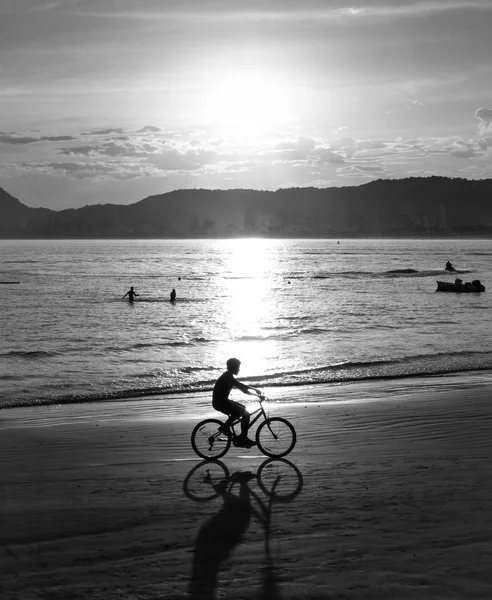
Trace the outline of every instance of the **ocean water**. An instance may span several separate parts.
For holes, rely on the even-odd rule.
[[[339,240],[255,240],[0,240],[1,345],[0,350],[0,407],[152,397],[165,394],[178,403],[181,394],[192,402],[193,394],[209,390],[230,356],[237,356],[242,362],[239,378],[268,390],[280,386],[387,379],[455,373],[462,375],[492,371],[492,242],[488,240]],[[454,281],[455,276],[443,271],[447,259],[455,264],[463,281],[482,280],[487,292],[479,294],[436,293],[436,280]],[[133,304],[121,298],[132,285],[139,295]],[[172,287],[176,289],[177,303],[168,302]]]

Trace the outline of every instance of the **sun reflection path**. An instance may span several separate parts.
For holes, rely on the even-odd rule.
[[[225,356],[238,356],[244,365],[244,373],[264,374],[268,369],[268,362],[276,352],[276,343],[272,340],[267,340],[269,329],[275,326],[276,318],[275,278],[278,274],[277,255],[276,248],[270,240],[257,239],[225,240],[223,250],[223,276],[218,283],[218,291],[223,302],[222,307],[224,318],[224,341],[219,346],[217,360],[222,363]]]

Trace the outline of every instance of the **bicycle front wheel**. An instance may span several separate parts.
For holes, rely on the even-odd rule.
[[[193,449],[198,456],[205,459],[218,459],[225,455],[229,449],[231,444],[230,434],[219,433],[219,427],[224,424],[220,420],[214,419],[206,419],[196,425],[191,436],[191,442]]]
[[[293,449],[296,443],[296,433],[292,424],[284,418],[278,417],[273,417],[265,420],[258,428],[256,435],[256,443],[261,452],[270,457],[281,457],[290,453]]]

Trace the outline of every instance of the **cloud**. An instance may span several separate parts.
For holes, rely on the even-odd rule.
[[[378,5],[374,4],[368,9],[352,7],[338,9],[333,12],[345,15],[356,15],[364,13],[367,16],[383,18],[398,17],[420,17],[424,18],[433,13],[467,10],[490,10],[492,7],[489,0],[432,0],[413,2],[396,2],[392,1]]]
[[[297,150],[301,152],[308,152],[316,146],[316,142],[313,138],[300,136],[293,136],[282,139],[274,144],[274,148],[278,150]]]
[[[460,158],[475,158],[487,156],[487,148],[492,146],[492,138],[480,138],[478,139],[473,139],[468,141],[460,139],[455,140],[449,148],[449,153],[453,156]]]
[[[65,141],[76,140],[77,138],[70,136],[52,136],[30,137],[21,137],[17,135],[10,135],[6,134],[4,135],[0,135],[0,143],[10,144],[15,145],[22,145],[40,142],[45,141]]]
[[[313,138],[300,136],[288,136],[283,139],[275,141],[272,145],[261,148],[255,153],[265,159],[277,159],[288,162],[297,161],[305,161],[308,157],[316,155],[316,150],[317,142]]]
[[[0,143],[11,144],[28,144],[40,141],[39,138],[27,137],[21,137],[6,135],[0,135]]]
[[[359,168],[354,165],[337,168],[336,172],[337,176],[344,177],[352,177],[360,179],[361,178],[370,179],[378,178],[374,175],[372,175]]]
[[[39,3],[34,4],[30,7],[26,9],[25,13],[31,13],[49,11],[60,8],[67,4],[66,0],[56,0],[45,2],[38,2]],[[79,0],[72,0],[72,4],[76,4]]]
[[[87,156],[91,154],[96,154],[97,150],[95,146],[74,146],[76,147],[71,147],[63,149],[58,149],[58,154],[69,156],[76,155],[83,155]]]
[[[54,174],[60,176],[65,176],[76,179],[99,179],[109,174],[111,170],[111,166],[100,162],[96,163],[78,163],[64,162],[54,163],[24,163],[20,166],[23,170],[41,174]]]
[[[44,136],[40,138],[40,140],[45,141],[59,142],[62,141],[72,141],[78,139],[78,138],[72,136],[66,135],[62,136]]]
[[[346,163],[344,157],[328,149],[321,148],[316,151],[316,155],[317,153],[319,163],[340,164]]]
[[[477,156],[477,152],[472,143],[470,143],[460,139],[457,139],[452,145],[450,149],[450,154],[456,157],[461,158],[472,158]]]
[[[25,171],[46,175],[54,175],[58,177],[66,177],[70,179],[99,181],[113,179],[113,180],[132,179],[148,176],[158,177],[167,174],[153,166],[140,163],[120,163],[111,161],[103,162],[99,160],[98,162],[67,162],[37,163],[23,164],[19,167]]]
[[[345,15],[349,15],[353,16],[361,14],[365,12],[365,8],[348,7],[346,8],[342,8],[333,10],[333,12],[338,13]]]
[[[195,19],[216,21],[220,20],[269,19],[296,20],[300,18],[321,19],[334,19],[343,16],[355,16],[363,14],[368,16],[385,17],[394,15],[407,16],[425,16],[429,13],[463,9],[490,9],[490,0],[441,0],[373,2],[369,8],[351,6],[332,8],[342,3],[326,0],[304,0],[301,6],[293,8],[294,3],[283,0],[250,0],[246,2],[231,2],[212,0],[187,0],[186,2],[154,0],[140,2],[121,0],[117,3],[112,0],[99,0],[92,2],[77,0],[70,0],[70,4],[79,4],[79,8],[72,12],[77,16],[86,16],[141,20],[156,20],[160,19],[191,20]],[[54,0],[42,2],[38,0],[16,0],[16,3],[24,2],[33,7],[39,4],[45,5],[45,10],[59,6],[64,8],[64,4],[69,4],[69,0]]]
[[[356,146],[356,150],[369,150],[382,149],[387,147],[387,142],[380,140],[358,140]]]
[[[217,163],[205,165],[199,171],[199,175],[206,174],[225,174],[244,173],[250,171],[254,168],[260,166],[256,163],[249,161],[230,163],[226,161],[218,161]]]
[[[376,172],[374,173],[383,172],[386,170],[383,167],[374,165],[354,164],[353,163],[352,168],[367,173],[369,173]]]
[[[489,132],[492,132],[492,110],[488,108],[483,107],[476,110],[474,116],[480,120],[479,126],[479,130],[482,135]]]
[[[95,183],[104,181],[106,186],[117,185],[116,181],[135,180],[135,186],[147,185],[150,178],[198,178],[202,181],[214,181],[215,186],[227,185],[225,180],[235,173],[251,172],[240,180],[244,186],[248,180],[252,187],[270,182],[277,187],[293,176],[296,185],[317,185],[313,182],[330,181],[332,185],[358,184],[380,177],[404,177],[414,169],[428,165],[431,173],[437,172],[437,160],[444,176],[460,173],[469,165],[478,164],[485,174],[484,161],[473,160],[491,154],[492,137],[490,133],[474,139],[462,139],[457,136],[420,138],[362,139],[346,136],[332,140],[328,137],[311,137],[273,131],[245,146],[232,140],[213,138],[214,132],[190,130],[174,134],[150,125],[137,129],[126,129],[119,127],[95,129],[78,136],[60,135],[37,137],[32,130],[0,133],[0,137],[17,147],[2,147],[2,153],[23,154],[22,163],[0,165],[2,176],[17,178],[24,173],[64,180]],[[475,115],[488,128],[492,122],[492,109],[478,109]],[[42,140],[47,146],[33,144]]]
[[[485,150],[489,147],[492,147],[492,137],[486,137],[478,140],[478,144],[481,149]]]
[[[135,133],[132,139],[120,140],[117,136],[103,142],[83,145],[76,145],[64,148],[58,148],[57,153],[62,156],[73,157],[100,158],[104,161],[109,158],[113,160],[106,163],[108,176],[122,176],[117,169],[117,165],[124,171],[131,167],[133,175],[138,165],[144,165],[144,171],[160,172],[171,171],[196,171],[208,164],[214,163],[217,158],[217,152],[209,147],[206,143],[195,140],[186,141],[182,140],[153,139],[149,141],[144,137],[140,137]],[[71,173],[79,172],[78,177],[89,177],[94,171],[88,168],[77,169],[75,166],[89,163],[75,162],[59,163],[59,165],[72,165],[65,170]],[[62,171],[65,167],[56,167]],[[95,175],[100,175],[97,171]]]
[[[136,133],[155,133],[160,132],[163,130],[161,128],[153,126],[146,126],[136,131]]]
[[[488,179],[492,178],[492,166],[485,164],[469,163],[464,167],[457,172],[462,176],[468,179]]]
[[[357,144],[357,140],[353,138],[349,137],[342,137],[330,142],[330,149],[348,149],[355,148]]]
[[[148,157],[148,162],[163,170],[182,171],[193,171],[215,162],[217,157],[216,153],[212,151],[202,150],[196,150],[182,153],[172,149],[168,150],[163,150],[159,153]]]
[[[162,144],[144,142],[140,140],[136,141],[127,140],[122,140],[115,138],[118,141],[108,141],[104,143],[81,146],[73,146],[66,148],[62,148],[58,149],[58,154],[69,156],[83,155],[121,157],[140,157],[145,158],[150,154],[158,153],[162,149]]]
[[[123,128],[110,128],[108,129],[95,130],[93,131],[85,132],[81,135],[108,135],[113,133],[120,134],[127,133],[127,130]]]

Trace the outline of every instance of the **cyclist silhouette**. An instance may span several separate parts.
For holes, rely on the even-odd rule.
[[[256,444],[255,442],[247,437],[247,433],[250,420],[250,415],[245,406],[238,402],[228,399],[233,386],[246,394],[257,395],[261,393],[258,389],[240,382],[234,377],[239,373],[241,362],[238,358],[231,358],[226,362],[227,370],[217,380],[214,386],[212,404],[213,408],[229,416],[223,427],[224,434],[232,422],[237,419],[241,418],[241,434],[237,440],[239,446],[248,448]]]

